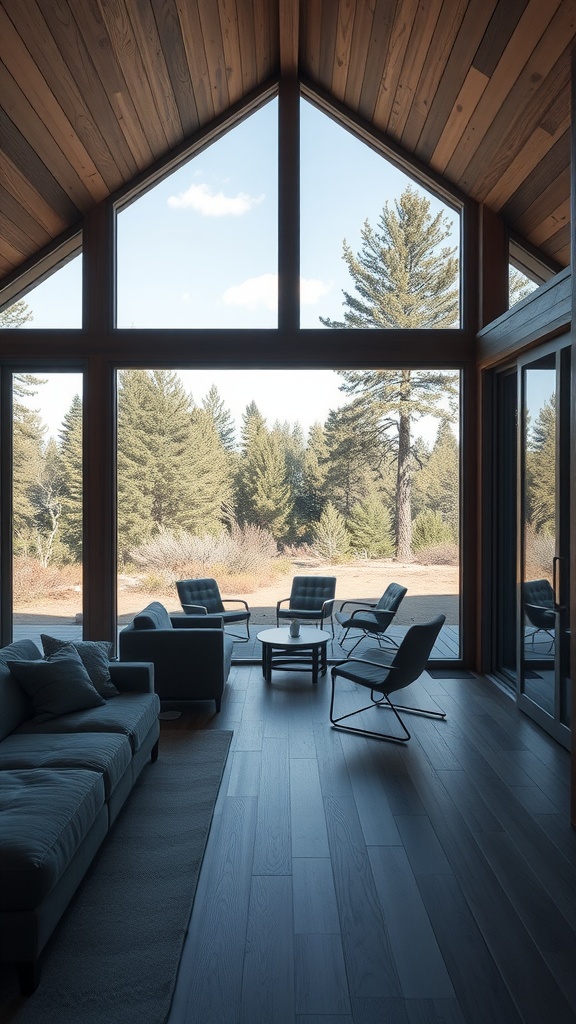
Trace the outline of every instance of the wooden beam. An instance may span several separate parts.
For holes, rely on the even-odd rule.
[[[504,224],[500,217],[484,206],[480,206],[480,251],[479,284],[479,328],[484,327],[506,312],[509,306],[509,291],[508,250],[507,237]]]
[[[570,387],[571,393],[570,412],[570,461],[569,472],[570,484],[569,489],[570,511],[569,546],[569,568],[570,590],[569,595],[570,613],[569,617],[570,639],[570,657],[572,688],[572,716],[571,731],[572,739],[571,762],[570,811],[571,825],[576,829],[576,727],[574,719],[576,712],[576,673],[573,668],[576,664],[576,343],[573,336],[571,348],[571,372]],[[576,200],[576,121],[574,114],[576,99],[576,51],[573,51],[571,65],[571,93],[572,97],[571,150],[571,265],[576,268],[576,238],[575,234]],[[575,275],[571,274],[572,292],[572,311],[574,311],[576,300],[576,288]]]
[[[282,76],[297,75],[299,63],[299,0],[279,0],[279,33],[280,67]]]
[[[278,329],[298,331],[299,326],[300,254],[300,91],[297,76],[281,77],[279,93],[278,186]]]

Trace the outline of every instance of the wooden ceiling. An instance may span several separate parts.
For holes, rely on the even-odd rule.
[[[90,208],[130,182],[259,90],[296,70],[304,81],[376,128],[462,191],[502,215],[511,230],[561,268],[570,261],[570,54],[576,31],[576,0],[300,0],[159,0],[3,0],[0,4],[0,280],[10,281],[53,240],[77,226]]]

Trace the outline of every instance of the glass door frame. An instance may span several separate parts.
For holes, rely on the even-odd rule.
[[[565,747],[570,749],[571,735],[570,727],[561,720],[566,701],[562,691],[562,679],[566,678],[569,632],[567,619],[568,589],[568,573],[561,578],[559,567],[561,562],[569,567],[569,472],[561,473],[561,467],[569,466],[570,426],[569,422],[570,368],[571,339],[568,334],[559,339],[531,350],[517,359],[518,382],[517,477],[517,613],[516,698],[518,707]],[[554,357],[556,374],[555,393],[557,397],[556,412],[555,479],[555,549],[552,569],[554,573],[555,644],[553,714],[549,713],[525,692],[525,619],[522,589],[526,550],[524,525],[526,521],[525,496],[525,413],[526,409],[525,388],[525,371],[532,365],[549,356]]]

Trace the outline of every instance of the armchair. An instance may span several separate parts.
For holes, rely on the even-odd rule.
[[[334,637],[334,628],[332,614],[335,597],[336,577],[328,576],[294,576],[290,596],[277,602],[276,617],[276,625],[280,626],[280,619],[298,619],[306,621],[317,621],[322,629],[325,620],[329,620]],[[281,606],[288,602],[286,607]]]
[[[225,626],[231,623],[244,623],[246,630],[246,637],[231,632],[230,636],[241,642],[246,642],[250,639],[249,622],[251,614],[247,602],[242,599],[222,599],[217,582],[212,578],[197,578],[177,581],[176,586],[183,610],[186,614],[199,615],[217,615],[223,620]],[[226,609],[225,604],[237,604],[243,607],[234,609]]]
[[[418,679],[425,669],[429,657],[445,619],[445,615],[439,615],[432,621],[410,627],[396,652],[385,652],[378,648],[370,648],[362,658],[351,658],[334,666],[331,671],[332,687],[330,710],[330,722],[334,728],[364,736],[396,742],[407,742],[411,737],[400,715],[400,711],[441,719],[446,718],[446,713],[438,709],[426,710],[418,707],[397,705],[391,701],[390,694],[406,687]],[[370,689],[371,704],[346,713],[335,716],[335,703],[336,681],[340,677]],[[402,730],[402,735],[340,724],[345,720],[375,707],[392,710]]]
[[[534,627],[530,635],[532,644],[534,644],[535,638],[538,633],[543,633],[547,635],[550,641],[550,651],[554,648],[555,636],[554,591],[548,579],[540,579],[536,580],[526,581],[523,585],[524,611],[530,625]]]
[[[233,646],[233,640],[225,634],[222,620],[214,616],[207,621],[206,616],[171,616],[159,602],[152,602],[136,616],[119,634],[119,660],[134,662],[145,661],[154,663],[154,688],[162,702],[185,702],[199,700],[215,700],[216,712],[220,711],[222,693],[230,671]]]
[[[361,630],[360,635],[348,653],[349,657],[360,643],[366,636],[377,640],[379,648],[383,640],[397,647],[398,645],[392,637],[384,635],[408,589],[395,583],[390,583],[377,604],[364,601],[349,600],[342,603],[339,611],[335,613],[335,618],[344,630],[340,640],[342,647],[351,629]],[[344,611],[345,606],[357,605],[356,609]]]

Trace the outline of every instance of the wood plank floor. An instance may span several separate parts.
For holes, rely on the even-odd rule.
[[[162,728],[232,728],[234,736],[209,840],[168,1024],[549,1024],[576,1024],[576,834],[568,824],[569,755],[515,708],[513,701],[487,680],[422,678],[411,690],[422,707],[440,706],[448,712],[446,722],[410,716],[411,741],[404,747],[337,732],[328,725],[329,676],[312,687],[309,674],[275,672],[271,686],[264,683],[258,666],[234,667],[219,716],[206,703]],[[355,686],[343,683],[341,697],[345,703],[355,699]]]

